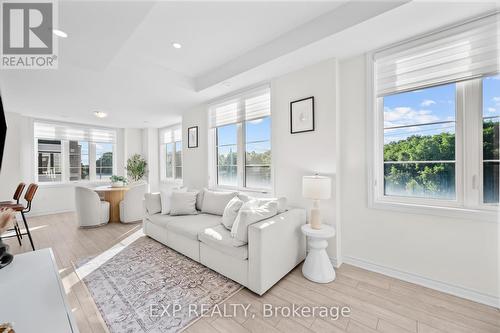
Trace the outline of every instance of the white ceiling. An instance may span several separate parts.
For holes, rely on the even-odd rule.
[[[59,1],[59,27],[70,36],[59,40],[59,68],[55,70],[0,70],[0,85],[6,110],[37,117],[121,127],[159,127],[179,121],[183,111],[210,99],[271,78],[327,58],[352,56],[495,8],[499,1],[466,3],[442,2],[373,1],[362,3],[354,1],[320,2],[153,2],[135,1],[117,2]],[[106,111],[110,116],[102,121],[91,114],[95,110]],[[179,50],[172,48],[171,42],[179,42],[184,46]]]

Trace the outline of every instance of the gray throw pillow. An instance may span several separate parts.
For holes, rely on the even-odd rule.
[[[173,192],[171,195],[171,201],[170,214],[171,216],[182,215],[193,215],[198,214],[196,207],[196,198],[197,192]]]
[[[238,192],[218,192],[212,191],[205,189],[203,196],[202,208],[202,212],[205,213],[222,216],[226,207],[230,200],[237,196]]]

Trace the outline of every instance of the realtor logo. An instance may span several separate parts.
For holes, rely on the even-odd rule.
[[[51,1],[30,2],[30,3],[11,1],[2,2],[2,52],[1,69],[40,69],[57,68],[57,58],[53,34],[55,4]]]

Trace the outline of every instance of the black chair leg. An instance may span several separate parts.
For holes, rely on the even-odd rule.
[[[21,213],[26,230],[28,237],[30,241],[30,243],[32,247],[33,251],[35,251],[35,249],[31,235],[27,222],[25,217],[24,212],[21,212]]]
[[[19,236],[22,241],[23,236],[22,238],[22,234],[18,223],[16,220],[16,226],[19,232]]]
[[[21,239],[22,238],[20,230],[18,226],[17,222],[16,220],[14,227],[14,228],[18,242],[20,246],[22,246]]]

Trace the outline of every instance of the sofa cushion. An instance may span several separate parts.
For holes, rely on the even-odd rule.
[[[161,214],[169,214],[171,209],[171,197],[173,192],[187,192],[187,188],[171,188],[173,189],[163,190],[160,192],[161,200]]]
[[[211,227],[216,226],[221,223],[221,217],[213,215],[205,214],[201,214],[197,215],[171,216],[166,226],[167,231],[176,233],[178,234],[194,240],[198,240],[198,233],[202,232],[205,229]]]
[[[156,214],[148,216],[149,221],[154,224],[164,228],[166,228],[166,226],[172,219],[176,218],[169,215],[163,215],[159,213]]]
[[[286,197],[277,197],[273,198],[261,197],[253,197],[243,193],[239,193],[238,196],[243,202],[247,202],[251,200],[256,200],[258,201],[260,205],[266,203],[266,202],[275,201],[278,203],[278,214],[284,213],[284,212],[288,210]]]
[[[171,216],[180,215],[189,215],[198,214],[195,206],[196,204],[196,200],[197,192],[180,192],[174,191],[171,195],[171,201],[170,214]]]
[[[248,242],[248,228],[250,225],[277,215],[277,209],[278,205],[277,201],[260,202],[256,200],[250,200],[243,205],[239,211],[238,215],[235,220],[231,230],[231,234],[233,238],[232,244],[236,246],[242,246]]]
[[[248,258],[248,245],[236,247],[232,245],[233,239],[230,231],[225,228],[222,224],[220,224],[214,227],[207,228],[198,234],[198,239],[203,243],[214,249],[238,259],[244,260]]]
[[[239,211],[243,204],[243,201],[241,200],[236,196],[232,199],[231,199],[225,208],[222,217],[222,223],[226,229],[231,230],[233,224],[237,216]]]
[[[148,213],[148,214],[153,215],[153,214],[160,213],[162,208],[161,205],[161,198],[160,193],[144,193],[146,209]]]
[[[231,199],[237,196],[238,192],[217,192],[204,189],[203,199],[202,204],[202,212],[205,213],[217,215],[222,216],[225,208]]]

